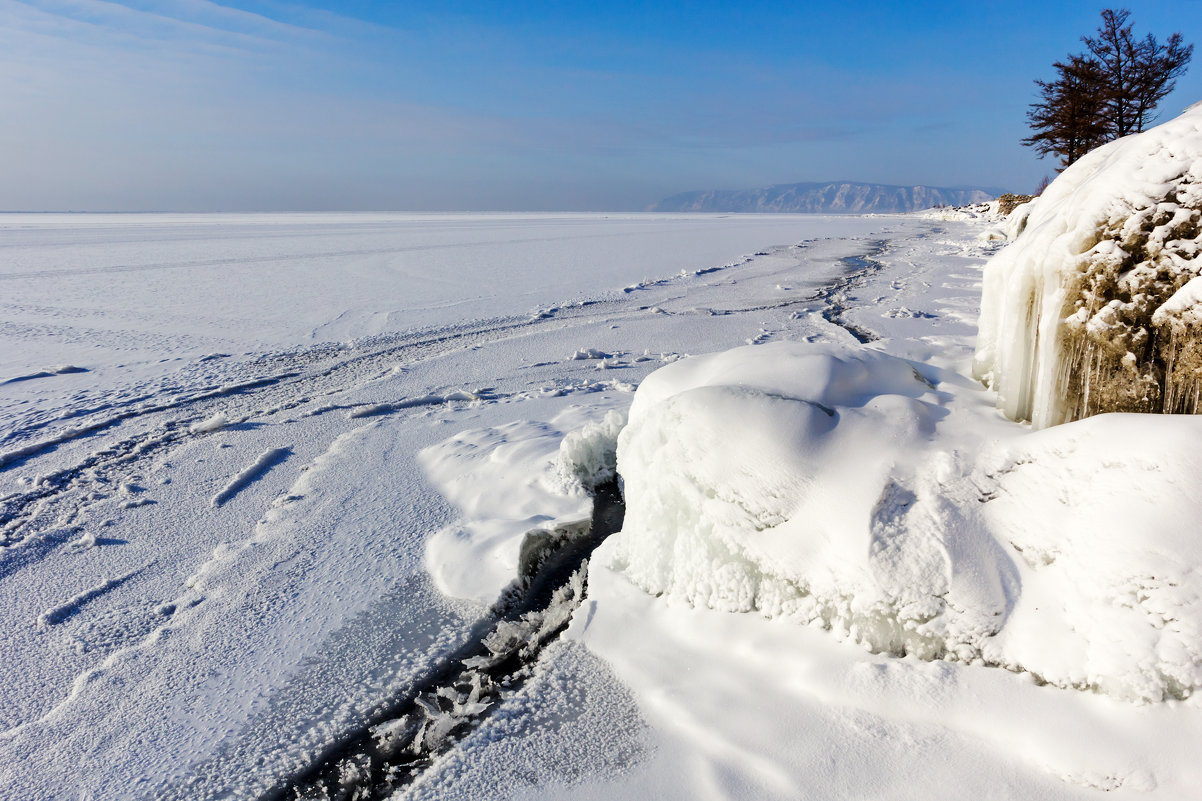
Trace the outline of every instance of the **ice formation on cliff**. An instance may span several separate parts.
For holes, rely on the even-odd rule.
[[[1196,105],[1176,119],[1141,134],[1126,137],[1096,149],[1065,170],[1036,201],[1016,211],[1007,228],[1016,239],[986,266],[974,375],[998,391],[999,405],[1007,416],[1041,428],[1108,411],[1196,413],[1202,378],[1202,343],[1198,342],[1201,290],[1189,284],[1202,270],[1202,108]]]

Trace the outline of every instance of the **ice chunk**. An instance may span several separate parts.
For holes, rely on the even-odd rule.
[[[230,421],[224,412],[218,412],[206,419],[190,426],[189,431],[194,434],[209,433],[222,429],[229,425]]]
[[[610,358],[612,354],[593,348],[588,348],[584,349],[579,349],[572,355],[567,358],[571,361],[596,360],[602,360]]]
[[[555,464],[555,473],[566,491],[575,491],[591,489],[613,478],[616,474],[616,452],[618,435],[626,423],[626,414],[620,410],[610,410],[600,422],[587,424],[580,429],[566,435],[560,445]]]

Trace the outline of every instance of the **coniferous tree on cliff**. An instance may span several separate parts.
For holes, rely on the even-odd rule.
[[[1056,62],[1057,79],[1050,82],[1036,80],[1042,96],[1041,101],[1033,104],[1027,115],[1029,123],[1035,133],[1022,141],[1024,145],[1035,148],[1040,157],[1051,154],[1061,157],[1061,169],[1071,164],[1085,153],[1108,139],[1108,127],[1103,115],[1107,100],[1095,89],[1103,79],[1102,71],[1096,61],[1074,54],[1065,62]]]
[[[1155,117],[1155,110],[1160,101],[1174,89],[1176,78],[1185,72],[1192,56],[1193,45],[1184,43],[1180,33],[1174,33],[1162,44],[1151,34],[1137,39],[1128,21],[1131,11],[1107,9],[1102,12],[1102,23],[1095,36],[1082,38],[1088,52],[1069,56],[1066,61],[1054,63],[1058,78],[1049,82],[1036,80],[1042,99],[1033,104],[1027,115],[1033,135],[1021,141],[1043,156],[1052,154],[1061,158],[1061,168],[1066,167],[1097,145],[1144,129]]]

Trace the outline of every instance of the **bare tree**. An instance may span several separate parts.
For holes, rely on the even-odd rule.
[[[1058,77],[1050,82],[1036,80],[1042,100],[1032,104],[1027,116],[1033,132],[1022,144],[1035,148],[1041,157],[1052,154],[1061,158],[1061,170],[1099,144],[1128,134],[1142,131],[1155,117],[1156,106],[1175,88],[1175,79],[1184,73],[1192,57],[1193,45],[1185,45],[1180,33],[1173,33],[1163,45],[1151,33],[1139,40],[1134,36],[1128,9],[1105,9],[1096,36],[1082,38],[1088,52],[1054,64]]]

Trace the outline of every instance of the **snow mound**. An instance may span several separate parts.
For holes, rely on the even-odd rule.
[[[1197,524],[1202,508],[1193,479],[1202,469],[1202,418],[1172,418],[1156,415],[1108,414],[1021,436],[1005,447],[997,447],[979,461],[972,483],[982,489],[981,519],[995,540],[1004,546],[1020,570],[1022,591],[1001,634],[984,647],[985,660],[1015,669],[1024,669],[1049,682],[1134,699],[1186,698],[1202,686],[1202,541]]]
[[[1202,507],[1183,478],[1202,470],[1202,421],[1113,414],[976,447],[962,437],[953,441],[965,450],[941,450],[938,429],[946,396],[909,362],[867,348],[779,342],[684,360],[654,372],[638,390],[616,454],[628,504],[624,529],[598,550],[599,561],[650,593],[708,608],[783,617],[821,627],[876,652],[984,664],[1032,674],[1042,682],[1146,701],[1187,697],[1202,684],[1202,541],[1194,529]]]
[[[1202,269],[1202,109],[1196,106],[1174,120],[1143,133],[1105,144],[1070,166],[1035,201],[1017,210],[1007,222],[1005,236],[1016,240],[986,265],[974,374],[997,390],[1001,409],[1014,420],[1030,420],[1037,429],[1108,411],[1196,413],[1202,384],[1202,348],[1191,310],[1200,294],[1197,287],[1175,298]]]
[[[612,462],[613,441],[625,418],[618,412],[610,412],[597,421],[595,409],[576,407],[560,414],[551,422],[517,421],[493,427],[468,430],[423,450],[419,458],[428,478],[462,513],[462,520],[433,534],[426,543],[425,564],[438,589],[446,595],[489,604],[522,573],[529,553],[551,540],[587,533],[593,505],[585,487],[604,480],[606,441]]]
[[[937,654],[939,647],[921,625],[943,611],[951,586],[946,553],[933,539],[907,548],[890,532],[873,526],[873,511],[882,506],[900,511],[915,499],[890,481],[898,450],[916,447],[932,430],[940,411],[931,385],[907,362],[878,352],[811,344],[773,343],[683,360],[660,369],[641,384],[618,444],[618,466],[624,482],[627,507],[625,526],[612,545],[613,565],[644,590],[721,610],[795,616],[846,632],[875,650]]]

